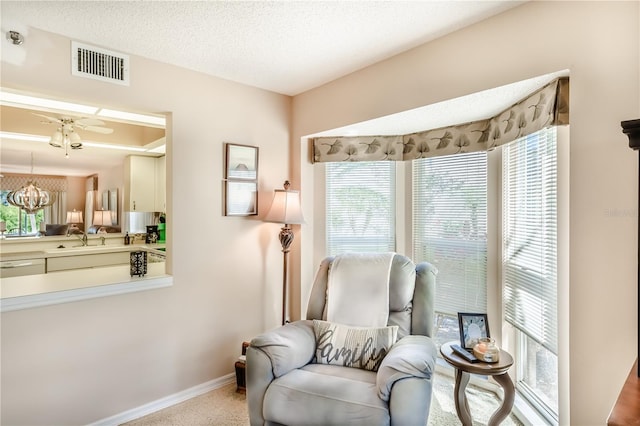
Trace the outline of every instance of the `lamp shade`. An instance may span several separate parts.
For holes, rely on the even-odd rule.
[[[270,222],[288,224],[305,224],[302,212],[299,191],[284,189],[275,189],[273,200],[269,211],[263,221]]]
[[[50,139],[49,143],[51,146],[58,147],[62,147],[63,141],[63,136],[61,130],[62,129],[57,129],[56,131]]]
[[[68,211],[66,220],[67,224],[76,224],[83,223],[83,219],[82,212],[80,211],[76,211],[75,209],[72,211]]]
[[[82,144],[80,136],[75,131],[71,131],[69,135],[69,139],[70,147],[73,149],[82,149]]]
[[[111,216],[111,212],[109,211],[103,210],[99,210],[94,212],[93,219],[93,223],[94,225],[105,226],[110,226],[112,225]]]

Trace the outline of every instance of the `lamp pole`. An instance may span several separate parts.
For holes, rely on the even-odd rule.
[[[294,235],[289,225],[285,224],[281,229],[279,235],[279,239],[281,243],[282,247],[283,257],[283,287],[282,316],[282,325],[286,324],[287,320],[286,315],[287,297],[288,259],[290,250],[290,246],[294,239]]]
[[[274,190],[274,197],[269,211],[264,219],[267,222],[284,223],[279,234],[279,239],[282,247],[283,257],[283,282],[282,321],[282,325],[286,324],[287,320],[287,302],[288,268],[288,259],[290,248],[294,238],[294,234],[291,228],[290,224],[301,224],[305,222],[302,213],[299,192],[294,190],[290,190],[290,183],[288,180],[284,182],[284,189]]]

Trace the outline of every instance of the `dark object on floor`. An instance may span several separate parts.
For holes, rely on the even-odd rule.
[[[242,342],[242,354],[235,364],[236,380],[237,387],[236,391],[240,393],[246,393],[246,377],[245,373],[246,363],[246,352],[249,342]]]

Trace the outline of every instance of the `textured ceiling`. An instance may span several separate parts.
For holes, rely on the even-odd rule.
[[[3,35],[9,30],[20,31],[28,48],[30,29],[36,28],[90,44],[175,65],[233,81],[288,95],[298,94],[519,5],[528,0],[471,1],[201,1],[12,1],[0,0],[0,11]],[[565,73],[549,75],[457,99],[325,132],[326,135],[400,134],[485,118],[497,113],[557,76]],[[51,159],[50,174],[56,167],[65,167],[67,174],[87,175],[87,169],[71,171],[69,164],[62,166],[43,153],[40,162]],[[4,154],[2,167],[10,157]]]
[[[294,95],[315,87],[521,4],[523,1],[225,1],[4,1],[0,2],[3,33],[9,30],[22,32],[28,44],[29,28],[33,27],[99,46],[160,61],[288,95]]]

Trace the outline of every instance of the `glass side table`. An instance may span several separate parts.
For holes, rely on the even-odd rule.
[[[513,358],[509,353],[501,349],[499,362],[495,363],[489,363],[483,362],[471,363],[459,356],[451,349],[451,345],[460,343],[456,341],[452,341],[442,345],[440,351],[445,361],[456,369],[454,396],[457,414],[460,420],[464,426],[472,426],[473,422],[471,416],[465,391],[470,378],[470,374],[475,374],[488,376],[492,376],[496,381],[504,389],[504,398],[501,405],[498,409],[491,417],[487,426],[498,426],[509,414],[513,406],[515,394],[515,390],[514,385],[507,373],[509,369],[513,364]]]

